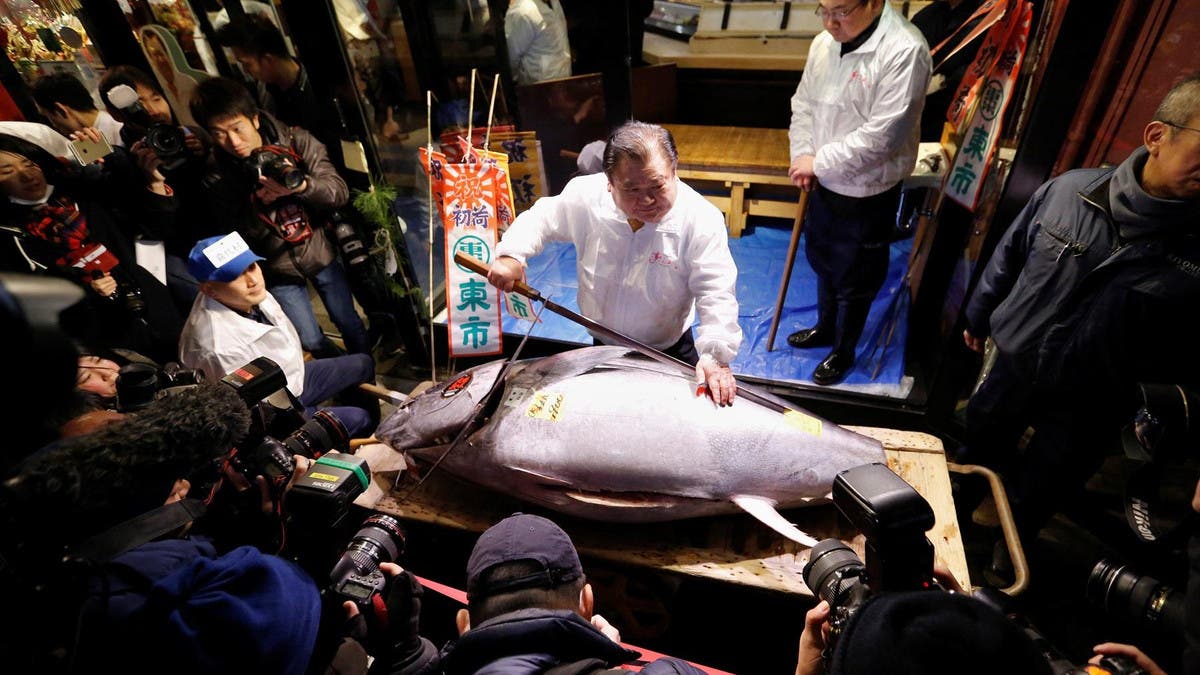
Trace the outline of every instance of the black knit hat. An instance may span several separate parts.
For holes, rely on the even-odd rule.
[[[901,675],[959,675],[970,672],[974,675],[1051,674],[1048,662],[1024,631],[990,606],[963,595],[931,591],[882,593],[868,600],[855,614],[838,640],[829,669],[829,675],[860,675],[886,673]]]

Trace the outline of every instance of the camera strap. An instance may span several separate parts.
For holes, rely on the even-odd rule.
[[[106,563],[125,552],[154,540],[166,534],[179,529],[202,516],[207,508],[201,500],[189,498],[159,507],[123,522],[83,542],[72,553],[70,558],[95,563]]]

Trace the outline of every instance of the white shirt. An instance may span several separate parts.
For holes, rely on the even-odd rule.
[[[695,340],[698,353],[711,355],[725,365],[735,358],[742,339],[735,293],[737,270],[728,247],[728,237],[721,212],[693,189],[677,180],[677,198],[661,223],[646,223],[634,233],[625,214],[616,205],[607,188],[607,176],[603,173],[578,177],[570,181],[559,196],[541,198],[509,227],[495,253],[524,261],[540,252],[548,241],[573,242],[577,254],[578,302],[582,314],[620,332],[659,349],[670,347],[692,326],[697,310],[701,319]]]
[[[120,132],[124,124],[118,121],[114,118],[105,110],[100,110],[95,121],[95,127],[113,147],[124,147],[124,142],[121,138]]]
[[[919,141],[919,121],[932,66],[928,48],[919,30],[886,3],[878,27],[865,43],[852,52],[840,57],[840,45],[824,30],[812,42],[803,76],[791,101],[792,117],[789,133],[791,160],[801,155],[815,155],[814,170],[821,185],[844,196],[861,197],[882,193],[910,175],[914,170]]]
[[[516,84],[531,84],[548,80],[571,76],[571,58],[565,17],[559,0],[551,0],[551,6],[543,0],[512,0],[505,16],[505,32],[510,64]]]
[[[207,381],[216,381],[258,357],[265,356],[276,362],[286,375],[288,390],[298,398],[303,394],[304,372],[303,350],[297,331],[283,312],[279,304],[269,293],[258,308],[273,325],[269,326],[244,316],[200,292],[195,300],[180,337],[179,359],[183,365],[204,371]]]

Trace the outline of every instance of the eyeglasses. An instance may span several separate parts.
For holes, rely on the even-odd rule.
[[[840,21],[845,20],[847,17],[865,4],[867,0],[862,0],[852,7],[834,10],[829,10],[819,4],[815,10],[815,14],[823,21],[835,20]]]
[[[1200,133],[1200,128],[1196,128],[1178,124],[1166,121],[1162,121],[1162,123],[1172,127],[1184,130],[1188,130]]]

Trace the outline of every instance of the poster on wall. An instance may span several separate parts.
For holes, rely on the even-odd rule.
[[[179,121],[184,124],[195,125],[189,109],[189,104],[193,91],[199,82],[209,77],[207,73],[192,68],[188,63],[181,47],[173,34],[167,28],[157,25],[147,25],[140,28],[138,33],[143,51],[156,77]]]

